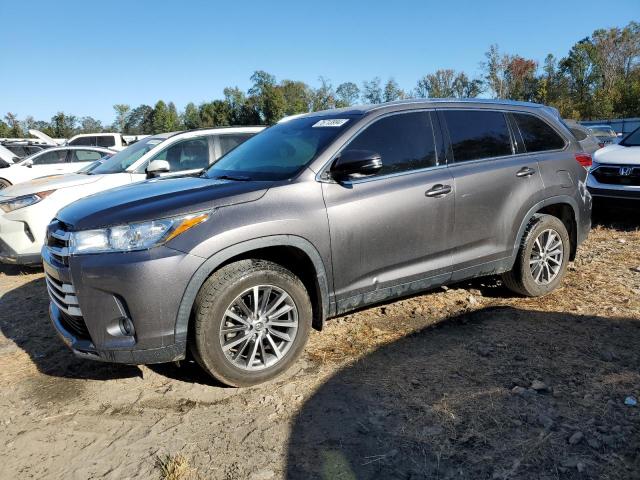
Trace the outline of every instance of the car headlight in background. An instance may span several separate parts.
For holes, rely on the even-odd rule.
[[[208,211],[191,214],[117,226],[101,229],[72,232],[69,245],[69,254],[74,255],[113,252],[123,252],[145,250],[167,242],[195,226],[207,220],[212,213]]]
[[[48,196],[56,190],[50,190],[48,191],[40,192],[33,194],[15,197],[8,200],[0,201],[0,208],[6,213],[29,206],[33,205],[41,201]]]

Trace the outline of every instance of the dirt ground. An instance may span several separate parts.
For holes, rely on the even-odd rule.
[[[323,479],[382,478],[415,479],[576,479],[581,478],[623,479],[640,478],[640,406],[626,405],[640,398],[640,212],[636,209],[599,212],[594,230],[569,271],[563,287],[545,298],[527,299],[513,297],[492,277],[360,311],[328,322],[323,333],[314,332],[302,360],[282,378],[251,389],[220,388],[193,364],[142,367],[109,365],[75,359],[56,337],[47,319],[47,301],[42,272],[0,266],[0,478],[53,478],[78,479],[101,478]]]

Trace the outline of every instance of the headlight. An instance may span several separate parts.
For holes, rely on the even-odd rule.
[[[35,204],[41,201],[48,196],[56,190],[50,190],[33,194],[16,197],[11,199],[0,202],[0,208],[6,213]]]
[[[148,249],[167,242],[195,226],[207,220],[212,212],[202,212],[193,214],[167,218],[132,224],[115,226],[109,228],[72,232],[69,245],[69,254],[75,255],[110,252],[124,252]]]

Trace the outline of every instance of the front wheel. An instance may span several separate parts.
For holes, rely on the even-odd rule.
[[[505,285],[511,290],[522,295],[532,297],[542,296],[556,289],[561,282],[565,274],[570,254],[570,242],[569,235],[565,226],[561,220],[551,215],[536,215],[529,225],[519,252],[513,269],[502,276]]]
[[[10,182],[4,179],[0,178],[0,190],[1,190],[8,187],[12,185]]]
[[[302,354],[312,324],[312,308],[308,294],[302,282],[292,273],[278,264],[261,260],[243,260],[225,266],[213,274],[202,287],[195,301],[195,318],[193,335],[190,347],[198,363],[215,378],[228,385],[241,387],[254,385],[272,379],[290,367]]]

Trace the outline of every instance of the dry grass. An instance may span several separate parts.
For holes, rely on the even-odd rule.
[[[173,455],[167,455],[157,458],[157,465],[160,470],[162,480],[196,480],[200,478],[195,468],[191,467],[188,458],[181,453]]]

